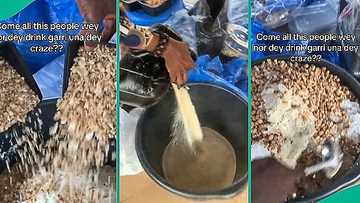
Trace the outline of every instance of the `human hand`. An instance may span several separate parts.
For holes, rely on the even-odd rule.
[[[77,3],[82,16],[84,17],[85,23],[94,23],[99,24],[103,21],[104,28],[101,34],[101,42],[107,42],[112,36],[116,30],[116,0],[76,0]],[[91,31],[85,30],[81,32],[84,35],[92,34],[96,34],[100,35],[99,31]],[[89,42],[85,42],[85,48],[93,48],[96,44],[93,42],[87,41]]]
[[[296,184],[301,177],[305,175],[303,171],[299,169],[295,170],[288,169],[279,163],[275,160],[270,158],[258,160],[253,161],[252,166],[252,194],[252,199],[254,203],[262,203],[266,202],[271,203],[281,203],[285,201],[289,195],[293,194],[297,191]]]
[[[171,81],[179,85],[183,85],[187,80],[187,72],[195,66],[189,50],[188,45],[184,42],[175,40],[175,39],[170,38],[165,49],[163,52],[162,57],[164,58],[166,67],[169,73]],[[149,44],[145,49],[151,52],[155,49],[159,42],[159,36],[154,34]]]
[[[183,42],[172,39],[169,39],[168,45],[163,53],[163,57],[165,61],[166,67],[169,73],[171,81],[177,84],[178,85],[183,85],[187,80],[187,72],[192,69],[195,65],[190,52],[187,44]]]

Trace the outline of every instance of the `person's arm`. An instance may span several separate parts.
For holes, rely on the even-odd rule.
[[[84,35],[92,34],[97,35],[101,35],[101,42],[107,42],[112,36],[116,30],[116,0],[76,0],[81,14],[84,18],[85,23],[92,23],[99,24],[102,22],[104,26],[101,34],[99,30],[95,31],[90,31],[86,30],[82,31],[83,36]],[[85,41],[85,46],[87,49],[95,47],[95,42]]]
[[[301,177],[305,176],[305,175],[302,169],[291,170],[282,165],[274,159],[270,158],[266,158],[264,159],[256,160],[252,162],[252,199],[254,203],[261,203],[265,202],[278,203],[286,202],[285,201],[288,197],[297,191],[296,186]]]
[[[192,58],[187,44],[183,42],[175,40],[176,39],[169,38],[167,43],[162,45],[166,48],[164,48],[160,56],[164,58],[166,65],[166,67],[169,73],[171,81],[179,85],[184,84],[187,80],[187,72],[194,67],[194,62]],[[154,53],[160,44],[160,36],[156,33],[147,33],[149,39],[146,39],[143,33],[134,29],[127,29],[124,25],[121,32],[122,51],[121,55],[124,56],[129,48],[134,49],[146,50],[146,51]]]
[[[166,66],[169,73],[171,81],[179,85],[184,84],[187,80],[187,72],[195,66],[194,62],[191,56],[191,53],[188,46],[185,42],[175,40],[170,37],[161,55],[165,60]],[[155,32],[151,38],[149,42],[145,48],[147,51],[154,52],[159,44],[161,38]]]

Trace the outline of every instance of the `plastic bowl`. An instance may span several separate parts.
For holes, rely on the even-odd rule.
[[[219,191],[206,193],[196,193],[189,191],[180,189],[168,183],[164,176],[162,169],[162,156],[165,149],[171,140],[170,133],[171,122],[173,119],[176,102],[173,91],[169,91],[165,97],[157,104],[147,109],[141,117],[137,127],[136,138],[136,150],[140,161],[146,173],[159,185],[171,192],[184,197],[195,199],[220,199],[233,197],[240,192],[247,180],[248,141],[247,136],[248,121],[247,116],[247,103],[244,98],[220,87],[209,84],[189,84],[190,89],[189,91],[200,121],[202,126],[214,129],[226,138],[231,143],[235,150],[237,163],[236,175],[232,185]]]

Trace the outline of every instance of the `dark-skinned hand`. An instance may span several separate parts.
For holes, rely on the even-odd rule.
[[[86,35],[90,34],[94,34],[101,35],[101,42],[108,42],[116,30],[116,0],[76,0],[81,14],[84,17],[85,23],[89,23],[100,24],[102,21],[104,28],[101,34],[99,30],[95,31],[83,30],[81,34]],[[89,49],[94,47],[97,45],[93,42],[89,41],[85,43],[85,48]]]
[[[174,40],[175,39],[170,39],[169,44],[168,44],[166,49],[163,54],[163,56],[165,60],[166,66],[170,76],[171,81],[177,84],[178,85],[183,85],[187,80],[187,72],[193,68],[195,67],[194,62],[192,58],[187,44],[183,42]]]
[[[161,56],[164,58],[166,67],[169,73],[171,81],[179,86],[184,84],[187,80],[187,74],[190,69],[194,68],[195,65],[190,53],[189,46],[184,42],[180,41],[170,38],[166,48]],[[153,51],[158,44],[159,36],[155,35],[146,49],[149,51]]]
[[[290,195],[296,192],[296,184],[304,174],[303,170],[298,169],[296,170],[292,170],[285,167],[275,160],[270,158],[265,158],[267,159],[256,160],[252,162],[252,197],[253,203],[281,203],[285,201]]]

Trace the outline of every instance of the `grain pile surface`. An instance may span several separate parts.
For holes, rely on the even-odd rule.
[[[95,136],[100,142],[114,137],[116,112],[116,97],[115,90],[116,82],[115,69],[116,71],[115,62],[116,56],[115,49],[104,46],[98,46],[93,52],[85,52],[83,48],[80,48],[79,53],[80,56],[75,59],[75,62],[71,70],[69,85],[62,101],[58,102],[58,111],[55,117],[55,119],[68,126],[69,134],[83,138]]]
[[[338,135],[342,135],[346,132],[344,130],[349,124],[348,118],[345,112],[341,107],[341,102],[347,99],[354,102],[355,98],[348,88],[342,85],[338,76],[332,74],[324,67],[317,67],[314,65],[294,63],[281,60],[271,60],[269,59],[258,65],[253,66],[253,75],[252,79],[253,87],[252,91],[253,99],[252,104],[253,108],[252,115],[252,120],[253,124],[252,128],[253,136],[252,138],[254,142],[261,142],[271,151],[275,153],[279,150],[284,141],[281,133],[267,133],[268,125],[268,120],[264,106],[264,102],[261,93],[264,89],[271,84],[277,84],[282,83],[287,88],[293,90],[295,94],[301,97],[315,118],[315,132],[311,142],[316,145],[323,143],[328,138],[333,138]]]
[[[19,200],[20,198],[18,191],[20,187],[22,182],[25,178],[22,172],[17,169],[13,169],[11,172],[5,171],[0,174],[0,202],[4,202],[8,203],[17,202],[13,200]]]
[[[320,171],[309,176],[303,176],[296,186],[298,191],[293,194],[288,194],[290,197],[294,195],[298,196],[307,195],[311,193],[317,192],[322,188],[348,172],[355,162],[360,154],[359,139],[360,131],[357,127],[360,120],[360,111],[358,100],[350,90],[349,88],[343,85],[339,77],[333,74],[325,67],[320,67],[303,63],[289,62],[282,60],[272,60],[268,59],[260,64],[253,66],[252,82],[253,86],[252,91],[253,98],[252,105],[252,142],[264,144],[275,157],[286,143],[288,138],[280,131],[271,130],[272,127],[271,120],[272,113],[269,114],[266,102],[262,93],[272,86],[281,84],[283,87],[273,94],[278,95],[280,99],[284,100],[286,95],[286,90],[291,90],[299,98],[294,101],[302,103],[301,105],[289,105],[292,107],[308,111],[307,115],[311,115],[314,117],[315,131],[302,153],[299,157],[293,156],[289,158],[295,159],[292,167],[305,168],[323,162],[321,152],[323,144],[326,140],[335,142],[339,140],[343,155],[341,169],[330,180],[326,175],[324,171]],[[283,118],[292,120],[295,125],[295,119],[288,114],[284,114]],[[288,130],[293,131],[297,129],[293,126],[287,125]],[[288,149],[295,150],[299,145],[295,144]],[[301,119],[305,118],[301,115]]]
[[[68,89],[62,100],[58,102],[58,110],[54,119],[58,121],[50,130],[51,137],[44,147],[39,147],[38,143],[28,140],[29,145],[21,156],[21,160],[32,160],[31,163],[24,163],[26,173],[31,176],[21,184],[19,191],[21,201],[34,202],[62,202],[66,203],[91,202],[112,202],[114,194],[114,184],[101,180],[100,175],[108,156],[110,141],[115,135],[115,57],[115,49],[99,46],[91,52],[87,52],[81,47],[71,71]]]
[[[0,56],[0,113],[0,132],[7,130],[10,127],[17,122],[24,122],[25,119],[28,112],[34,109],[35,106],[39,103],[39,99],[37,95],[30,88],[26,83],[24,79],[19,75],[13,67]]]
[[[294,95],[292,90],[287,88],[281,84],[271,85],[263,90],[261,95],[263,100],[266,111],[267,119],[269,123],[268,128],[266,133],[277,133],[281,134],[283,141],[279,151],[275,156],[283,165],[293,169],[296,167],[297,160],[301,155],[303,151],[307,148],[309,142],[315,131],[315,119],[309,109],[304,103],[303,99],[297,95]]]

